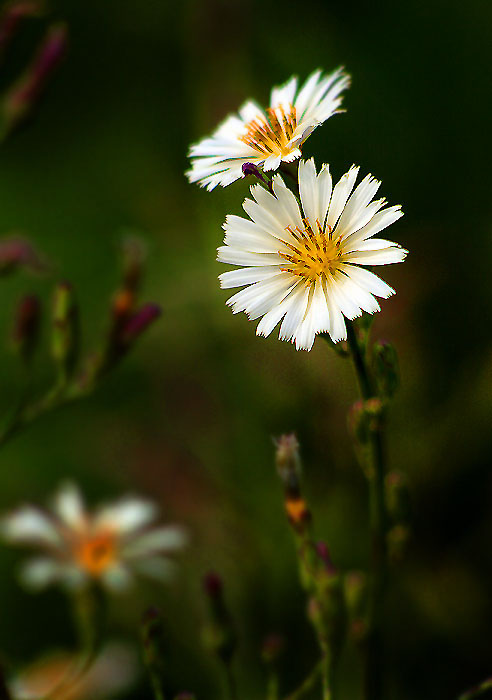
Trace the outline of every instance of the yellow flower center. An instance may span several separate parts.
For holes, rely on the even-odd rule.
[[[111,565],[115,561],[117,554],[115,537],[113,533],[109,532],[105,532],[92,535],[85,535],[76,543],[74,553],[78,564],[92,576],[97,577]]]
[[[305,229],[289,227],[286,229],[296,238],[296,243],[285,243],[290,249],[289,253],[279,251],[279,255],[288,263],[281,270],[300,276],[307,285],[313,284],[318,277],[333,274],[339,266],[343,254],[341,248],[340,239],[332,240],[330,227],[325,230],[317,220],[315,232],[306,218],[304,221]]]
[[[291,105],[287,113],[281,104],[275,109],[270,107],[267,110],[268,117],[260,116],[250,121],[247,127],[247,133],[239,138],[245,143],[267,157],[271,155],[286,155],[290,152],[289,142],[296,128],[297,124],[296,112],[295,107]]]

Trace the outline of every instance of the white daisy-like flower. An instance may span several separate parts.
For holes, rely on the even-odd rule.
[[[242,166],[246,163],[252,163],[268,171],[277,169],[281,162],[291,162],[301,157],[301,146],[314,129],[338,111],[342,100],[340,93],[350,85],[350,78],[341,68],[326,76],[319,70],[313,73],[299,90],[296,76],[281,86],[272,89],[269,107],[265,111],[253,101],[247,101],[240,109],[238,115],[230,115],[211,136],[192,146],[189,153],[193,165],[187,173],[190,182],[197,182],[210,191],[218,185],[226,186],[242,177]]]
[[[92,581],[99,581],[109,589],[120,590],[129,586],[133,581],[135,574],[143,574],[162,580],[168,578],[174,568],[172,561],[166,556],[180,550],[186,543],[186,533],[180,526],[172,525],[149,528],[149,524],[156,518],[157,510],[153,503],[136,497],[128,497],[116,503],[100,507],[93,513],[87,512],[78,488],[70,483],[61,487],[55,497],[51,512],[26,504],[2,519],[0,531],[6,541],[40,547],[43,555],[27,560],[21,571],[21,579],[28,587],[41,588],[57,582],[69,588],[80,588]]]
[[[226,217],[224,245],[218,249],[218,261],[242,267],[223,273],[220,278],[222,288],[246,287],[227,300],[234,313],[244,311],[250,319],[261,318],[256,333],[267,337],[281,320],[279,339],[295,342],[296,348],[310,350],[317,333],[328,332],[334,343],[346,339],[347,335],[344,317],[354,319],[364,311],[371,313],[381,310],[374,295],[385,298],[393,294],[394,290],[373,273],[361,266],[383,265],[403,261],[408,251],[397,244],[374,236],[403,215],[399,205],[387,207],[384,199],[372,201],[381,183],[370,175],[366,176],[352,193],[359,169],[353,165],[333,188],[328,164],[324,164],[317,175],[314,159],[300,162],[298,177],[301,208],[295,195],[288,189],[278,174],[273,179],[273,195],[260,185],[251,186],[251,192],[255,201],[246,198],[242,206],[251,219],[230,215]]]

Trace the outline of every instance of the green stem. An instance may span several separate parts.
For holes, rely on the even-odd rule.
[[[387,515],[384,486],[385,468],[383,437],[384,422],[382,416],[377,419],[377,424],[370,434],[371,462],[369,472],[369,495],[372,573],[369,595],[368,616],[368,633],[366,641],[365,700],[380,700],[383,696],[383,650],[382,627],[383,607],[387,573]],[[363,400],[368,400],[377,397],[367,365],[365,355],[357,338],[355,330],[351,322],[347,320],[347,338]]]
[[[284,700],[299,700],[307,694],[314,687],[322,673],[322,667],[324,662],[320,661],[314,668],[311,672],[299,687],[292,693],[287,696]]]
[[[466,692],[461,695],[458,700],[473,700],[481,695],[488,690],[492,689],[492,678],[488,678],[477,686]]]
[[[238,696],[237,692],[237,688],[235,678],[232,669],[232,665],[229,661],[229,663],[224,663],[224,677],[226,689],[228,700],[237,700]]]

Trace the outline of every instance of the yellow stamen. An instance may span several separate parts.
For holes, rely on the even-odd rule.
[[[91,535],[82,536],[75,545],[74,550],[75,557],[79,565],[84,569],[92,576],[97,577],[107,569],[115,560],[117,555],[115,537],[113,533],[109,532],[104,532]]]
[[[285,243],[291,249],[288,253],[279,251],[280,257],[287,261],[287,265],[281,269],[300,276],[308,286],[312,285],[319,277],[332,275],[338,268],[343,256],[340,243],[340,239],[332,240],[331,235],[331,227],[323,229],[318,221],[316,221],[317,229],[315,233],[308,220],[303,221],[305,228],[301,230],[298,226],[294,231],[290,226],[286,228],[295,238],[297,244]]]
[[[268,117],[260,116],[250,121],[247,127],[247,132],[244,136],[240,137],[242,141],[267,157],[273,155],[287,155],[291,149],[288,145],[297,126],[296,112],[295,107],[291,105],[287,113],[282,104],[275,108],[267,108]]]

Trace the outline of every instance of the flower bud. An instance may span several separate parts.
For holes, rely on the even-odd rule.
[[[226,665],[230,664],[236,648],[236,637],[231,618],[228,610],[226,606],[223,594],[223,583],[221,578],[214,572],[210,572],[205,577],[203,583],[204,589],[208,599],[210,618],[203,631],[203,638],[205,646],[213,653],[217,655]]]
[[[12,339],[15,352],[20,356],[23,361],[28,365],[38,344],[40,323],[41,309],[40,303],[38,297],[34,295],[25,295],[19,302],[15,313],[14,324]]]
[[[55,290],[53,310],[52,355],[60,370],[62,379],[65,380],[71,376],[75,367],[79,349],[79,328],[78,307],[71,283],[64,282],[59,284]]]
[[[274,440],[276,448],[275,458],[277,471],[282,481],[286,486],[295,479],[299,479],[301,474],[301,464],[299,452],[299,444],[294,433],[289,434],[285,434]]]
[[[24,74],[14,86],[8,90],[4,98],[2,107],[5,133],[9,132],[19,125],[31,111],[41,96],[49,80],[64,57],[67,46],[67,31],[65,25],[60,24],[51,26],[48,30],[40,47],[30,66],[26,70]]]
[[[261,171],[259,169],[254,163],[247,162],[242,165],[242,169],[243,177],[253,176],[265,183],[267,182]]]
[[[385,341],[376,341],[372,348],[372,368],[377,383],[379,396],[384,399],[390,399],[394,396],[399,385],[399,368],[398,359],[396,351],[392,345]]]
[[[0,241],[0,275],[6,275],[16,270],[20,267],[24,267],[35,272],[41,272],[46,270],[47,265],[38,252],[28,239],[19,236],[15,236],[10,238],[6,238]]]
[[[129,318],[126,324],[122,327],[119,339],[121,346],[126,349],[133,344],[162,313],[161,307],[154,303],[146,303]]]

